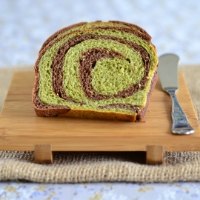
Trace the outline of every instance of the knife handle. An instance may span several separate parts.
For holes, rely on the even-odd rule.
[[[177,88],[165,88],[165,89],[170,96],[172,101],[172,133],[180,135],[190,134],[194,133],[194,130],[189,123],[187,118],[180,105],[178,101],[176,96],[176,92]]]

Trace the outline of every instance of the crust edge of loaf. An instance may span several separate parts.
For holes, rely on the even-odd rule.
[[[37,108],[35,106],[35,111],[38,117],[67,117],[72,118],[89,119],[93,119],[110,120],[129,121],[136,121],[137,117],[137,114],[135,113],[132,115],[118,113],[110,112],[100,112],[89,110],[77,110],[59,109],[50,109],[46,110]]]

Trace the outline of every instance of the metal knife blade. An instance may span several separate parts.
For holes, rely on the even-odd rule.
[[[162,87],[164,90],[167,87],[176,87],[174,88],[178,89],[178,67],[179,57],[175,54],[164,54],[160,56],[159,59],[158,71]]]
[[[159,57],[158,73],[163,90],[169,94],[171,98],[172,102],[172,114],[171,112],[172,118],[172,133],[174,134],[183,135],[190,134],[194,133],[194,130],[189,123],[187,118],[179,103],[177,98],[176,97],[176,92],[178,88],[178,65],[179,57],[175,54],[164,54]]]

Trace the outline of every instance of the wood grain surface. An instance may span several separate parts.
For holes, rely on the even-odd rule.
[[[196,113],[192,104],[190,96],[184,80],[183,73],[180,74],[179,79],[180,88],[177,94],[181,104],[195,130],[195,134],[188,136],[178,136],[172,135],[170,130],[171,124],[171,104],[170,97],[162,91],[159,81],[152,94],[150,104],[145,118],[145,122],[138,123],[114,121],[92,120],[65,118],[42,118],[35,115],[31,99],[31,95],[34,75],[32,71],[21,71],[14,73],[13,79],[0,117],[0,150],[17,150],[21,151],[28,150],[34,151],[36,145],[50,145],[52,151],[146,151],[147,146],[161,146],[166,150],[174,150],[179,151],[192,150],[200,150],[200,131]]]

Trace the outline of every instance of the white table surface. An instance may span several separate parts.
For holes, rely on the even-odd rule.
[[[79,21],[91,21],[99,19],[106,20],[112,19],[126,21],[138,24],[147,30],[153,36],[153,41],[157,47],[159,55],[166,52],[173,52],[178,54],[181,59],[181,64],[200,64],[200,2],[197,0],[184,1],[180,0],[117,0],[60,0],[20,0],[16,1],[12,0],[0,0],[0,67],[13,67],[21,65],[33,64],[37,58],[37,54],[41,45],[46,38],[60,28]],[[29,199],[41,199],[98,200],[106,200],[163,199],[161,200],[170,199],[170,200],[177,199],[200,199],[200,183],[194,183],[153,184],[121,183],[78,184],[43,184],[15,182],[8,182],[4,183],[0,183],[0,200]]]

